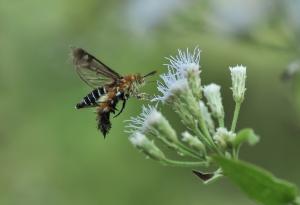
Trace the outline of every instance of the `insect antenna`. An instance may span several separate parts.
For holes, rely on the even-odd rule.
[[[145,78],[153,75],[157,73],[157,71],[153,71],[143,76],[143,78]]]

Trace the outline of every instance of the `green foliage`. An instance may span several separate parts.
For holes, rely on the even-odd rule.
[[[230,178],[234,182],[251,198],[266,205],[274,205],[293,204],[297,204],[296,199],[298,192],[297,188],[295,185],[283,180],[277,178],[267,171],[254,165],[245,162],[234,160],[229,159],[222,157],[218,156],[214,157],[215,161],[223,168],[224,174]]]

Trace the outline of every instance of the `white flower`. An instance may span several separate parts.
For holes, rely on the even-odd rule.
[[[139,132],[136,132],[132,134],[129,138],[130,142],[135,146],[137,147],[141,147],[146,143],[147,143],[148,140],[145,135],[144,135]]]
[[[167,59],[169,60],[169,64],[166,64],[168,67],[169,68],[173,70],[182,75],[186,76],[186,73],[189,71],[194,72],[198,74],[200,73],[199,68],[200,68],[199,64],[200,60],[200,50],[197,46],[191,54],[187,48],[186,52],[179,49],[178,48],[178,53],[175,57],[171,56],[168,58]]]
[[[200,56],[200,49],[196,47],[192,54],[187,48],[186,52],[179,50],[177,55],[175,57],[171,56],[168,58],[169,62],[168,64],[164,64],[168,67],[168,72],[164,74],[160,75],[162,82],[158,82],[158,89],[162,95],[154,98],[153,101],[159,101],[166,102],[170,100],[176,93],[184,91],[190,87],[193,90],[197,90],[197,94],[199,98],[201,94],[201,82],[199,74],[200,74],[199,66]]]
[[[208,104],[212,112],[212,114],[214,117],[223,119],[224,117],[224,112],[223,108],[221,95],[220,91],[221,87],[218,85],[213,83],[203,87],[204,96],[207,98]]]
[[[166,102],[168,101],[177,93],[185,90],[188,89],[188,85],[187,81],[181,74],[177,73],[173,70],[172,69],[168,69],[168,72],[159,76],[164,81],[162,82],[158,82],[158,91],[163,95],[159,96],[157,96],[151,101],[159,101]]]
[[[215,135],[213,137],[214,140],[221,146],[225,148],[234,138],[236,135],[236,134],[232,132],[227,130],[227,129],[223,127],[218,127],[220,128],[217,128]]]
[[[241,103],[244,99],[244,95],[246,90],[245,86],[246,76],[246,67],[242,66],[243,65],[239,66],[238,65],[234,67],[229,67],[231,73],[232,85],[233,97],[234,99],[237,103]]]
[[[156,110],[156,108],[149,105],[148,107],[143,106],[143,109],[141,114],[136,117],[131,117],[129,125],[126,126],[130,130],[126,131],[130,133],[140,132],[144,134],[148,134],[150,133],[155,136],[159,138],[163,138],[170,142],[170,143],[174,143],[178,141],[177,136],[175,131],[171,126],[168,121],[160,112]]]
[[[152,106],[148,105],[149,106],[143,106],[142,108],[142,112],[136,117],[131,117],[129,121],[128,119],[129,124],[126,127],[128,128],[127,132],[131,133],[135,133],[137,131],[145,132],[154,122],[159,121],[160,118],[162,118],[162,114],[156,110],[156,108]]]

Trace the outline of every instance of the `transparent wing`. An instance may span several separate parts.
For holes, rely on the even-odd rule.
[[[80,78],[88,85],[93,88],[101,87],[106,84],[110,84],[110,83],[114,82],[114,79],[110,78],[107,77],[97,73],[97,72],[92,71],[92,70],[77,66],[76,65],[76,70]]]
[[[81,48],[74,48],[72,49],[73,61],[74,65],[76,66],[76,70],[80,78],[86,83],[90,86],[94,88],[103,86],[103,85],[118,81],[121,77],[122,76],[107,66],[99,60]]]

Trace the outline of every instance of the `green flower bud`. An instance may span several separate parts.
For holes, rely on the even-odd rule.
[[[132,134],[129,139],[132,144],[144,153],[149,157],[155,160],[162,161],[164,161],[166,158],[163,152],[151,141],[143,134],[139,132],[136,132]]]

